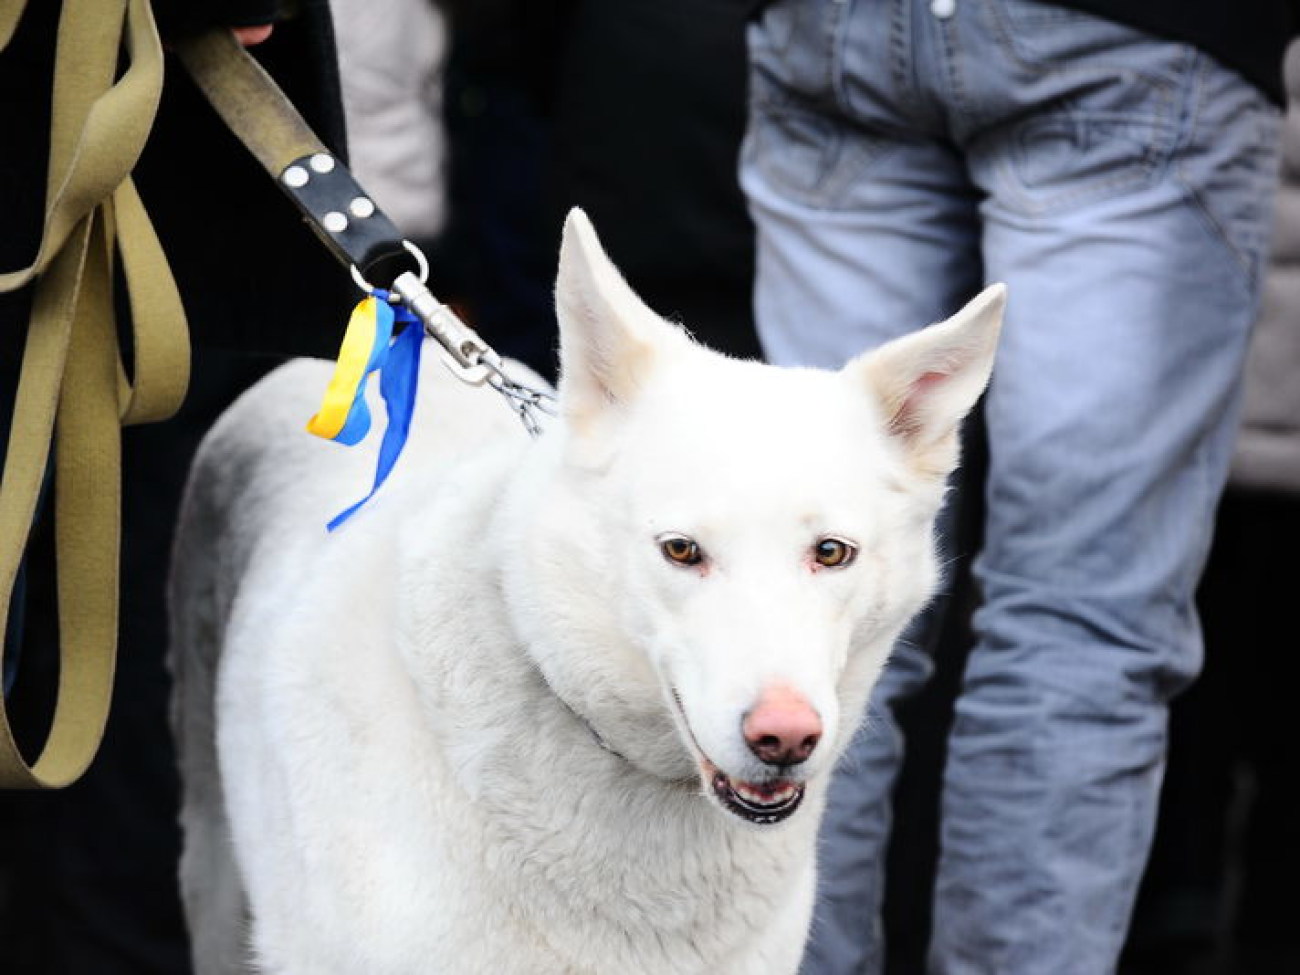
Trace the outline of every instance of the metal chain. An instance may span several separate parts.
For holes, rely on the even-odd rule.
[[[557,415],[556,399],[553,393],[524,384],[512,378],[502,369],[499,358],[494,355],[492,359],[480,359],[481,364],[489,370],[486,383],[503,396],[507,404],[516,412],[528,433],[536,438],[543,430],[538,413],[553,417]]]

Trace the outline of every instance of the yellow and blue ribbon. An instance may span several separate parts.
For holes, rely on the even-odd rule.
[[[353,308],[335,368],[318,411],[308,422],[307,429],[314,434],[352,447],[364,439],[371,427],[371,414],[364,397],[369,376],[380,373],[380,392],[386,407],[388,422],[380,448],[374,484],[367,495],[331,520],[327,527],[331,532],[373,497],[390,474],[408,438],[418,384],[419,356],[424,329],[419,321],[407,308],[390,304],[388,293],[377,289]]]

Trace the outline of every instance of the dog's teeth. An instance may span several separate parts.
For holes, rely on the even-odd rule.
[[[774,789],[755,789],[739,783],[733,783],[732,788],[739,796],[748,801],[765,805],[771,805],[788,800],[795,793],[795,786],[787,785]]]

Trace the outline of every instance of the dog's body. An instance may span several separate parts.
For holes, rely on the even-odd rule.
[[[932,526],[956,452],[956,427],[986,382],[1000,314],[1000,291],[975,302],[950,322],[899,341],[835,374],[723,360],[641,307],[604,256],[583,216],[567,224],[557,296],[562,325],[561,419],[534,441],[490,393],[461,385],[428,363],[412,443],[378,498],[330,536],[323,524],[367,488],[374,455],[321,443],[299,432],[329,374],[325,363],[293,362],[244,396],[208,436],[192,475],[177,546],[173,589],[175,713],[184,784],[182,879],[200,973],[259,971],[284,975],[459,973],[782,973],[796,970],[813,905],[815,836],[831,765],[852,732],[891,643],[935,586]]]

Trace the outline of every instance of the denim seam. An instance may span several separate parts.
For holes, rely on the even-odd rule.
[[[955,31],[951,19],[939,23],[939,34],[950,92],[953,111],[946,114],[948,119],[948,131],[952,133],[951,118],[954,113],[959,117],[971,118],[975,115],[974,106],[970,104],[967,94],[962,71]]]
[[[840,112],[847,118],[853,118],[845,85],[845,52],[848,41],[848,28],[852,20],[851,13],[848,9],[853,0],[833,0],[831,5],[833,12],[830,22],[826,25],[828,46],[828,88],[832,93]]]
[[[899,110],[910,115],[920,124],[920,120],[933,118],[934,109],[922,95],[916,75],[916,48],[920,41],[912,7],[916,0],[893,0],[890,42],[891,71]]]
[[[1191,471],[1188,476],[1194,477],[1195,502],[1205,514],[1206,519],[1213,521],[1217,498],[1212,478],[1213,459],[1211,445],[1204,430],[1195,447],[1194,456],[1189,464]],[[1209,535],[1202,544],[1207,548],[1200,553],[1201,559],[1195,562],[1190,558],[1185,563],[1179,593],[1194,593],[1197,587],[1201,570],[1201,563],[1208,554]]]
[[[1180,79],[1180,84],[1162,89],[1165,106],[1164,114],[1173,115],[1175,109],[1177,116],[1173,123],[1174,137],[1166,149],[1161,162],[1160,172],[1153,175],[1167,175],[1177,168],[1176,161],[1181,150],[1190,142],[1195,129],[1195,92],[1198,86],[1197,60],[1203,57],[1194,47],[1183,45],[1175,76]]]
[[[1249,293],[1258,272],[1258,261],[1236,244],[1226,226],[1216,218],[1192,180],[1188,176],[1184,165],[1178,164],[1174,167],[1175,179],[1212,236],[1228,251],[1242,273],[1241,284]],[[1212,66],[1207,57],[1202,57],[1200,67],[1195,73],[1195,91],[1190,109],[1187,128],[1189,141],[1200,126],[1200,110],[1204,100],[1205,76]]]
[[[908,42],[905,21],[908,15],[905,0],[894,0],[890,29],[890,69],[896,89],[900,95],[900,99],[910,100],[910,92],[907,84]]]

